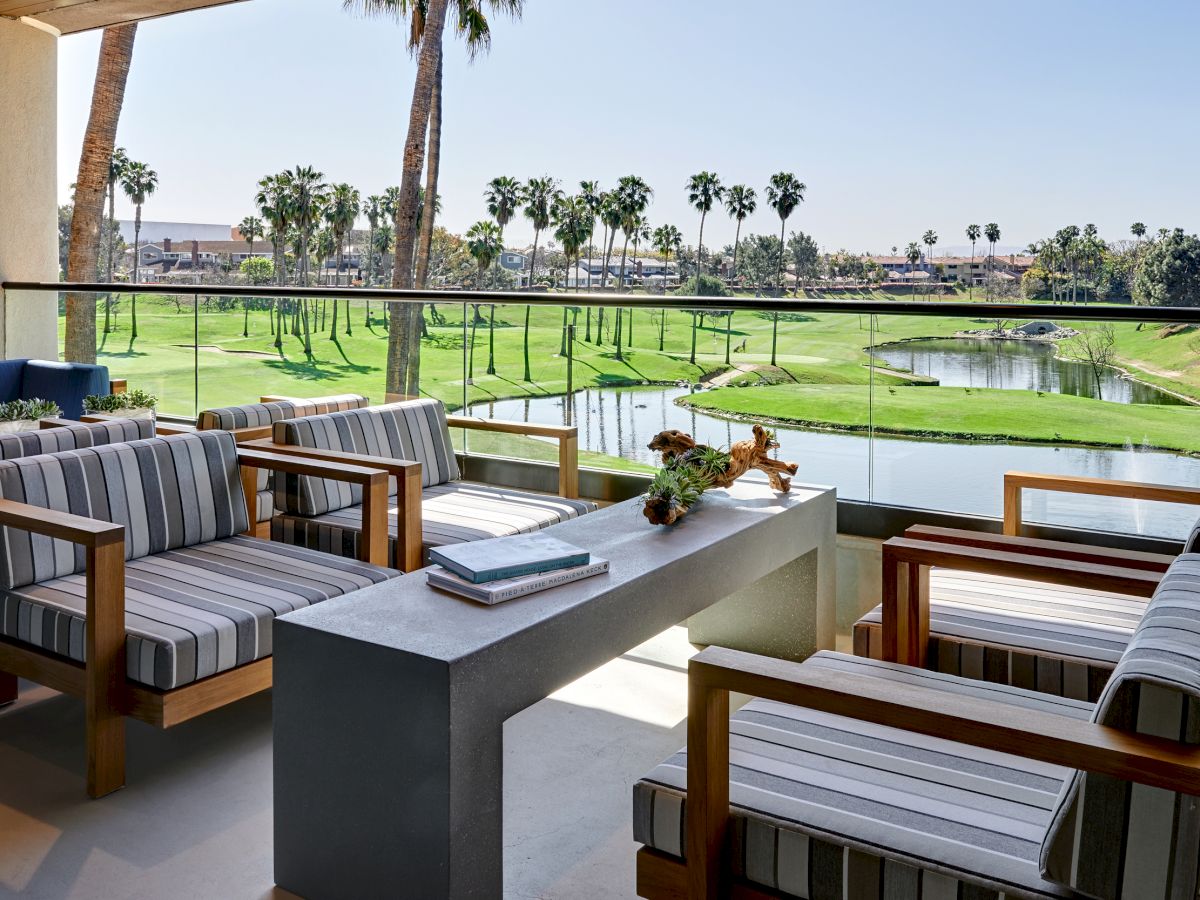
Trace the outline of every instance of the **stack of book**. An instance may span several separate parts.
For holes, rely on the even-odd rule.
[[[429,585],[490,605],[609,571],[607,560],[592,557],[586,550],[539,532],[531,534],[490,539],[435,548],[430,551],[431,567],[426,571]]]

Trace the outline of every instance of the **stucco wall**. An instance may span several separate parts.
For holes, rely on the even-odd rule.
[[[57,37],[18,21],[0,18],[0,280],[58,281],[56,169]],[[23,356],[56,359],[57,355],[57,303],[55,295],[0,291],[0,354],[7,358]]]

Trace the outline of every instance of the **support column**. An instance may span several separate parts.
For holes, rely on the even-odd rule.
[[[57,35],[19,20],[0,18],[0,86],[0,162],[0,281],[53,281],[59,280],[57,198]],[[29,357],[52,359],[58,358],[58,304],[54,294],[0,290],[0,358]]]

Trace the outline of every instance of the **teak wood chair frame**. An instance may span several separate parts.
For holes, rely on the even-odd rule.
[[[23,678],[84,699],[86,708],[87,792],[93,799],[113,792],[125,784],[123,717],[131,717],[164,729],[271,687],[273,665],[270,656],[171,690],[160,690],[126,679],[125,584],[124,526],[9,500],[0,500],[0,524],[79,544],[85,549],[86,581],[85,665],[0,636],[0,705],[17,699],[17,678]],[[364,487],[364,522],[370,537],[363,540],[365,562],[386,561],[388,479],[385,471],[353,465],[339,465],[239,448],[238,462],[244,472],[262,468],[347,481]]]
[[[689,686],[686,861],[643,847],[637,856],[637,892],[649,900],[715,900],[727,897],[752,900],[784,896],[730,876],[726,858],[729,824],[729,696],[731,691],[934,737],[952,736],[961,743],[1174,791],[1200,794],[1200,747],[1127,733],[1113,728],[994,701],[986,701],[868,675],[835,672],[719,647],[708,647],[689,661]]]

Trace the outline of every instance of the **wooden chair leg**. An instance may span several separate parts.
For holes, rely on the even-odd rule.
[[[18,681],[17,676],[6,672],[0,672],[0,706],[7,705],[15,701],[18,697]]]
[[[118,701],[125,682],[124,546],[121,542],[87,548],[87,576],[86,681],[85,700],[87,731],[87,790],[90,797],[97,798],[122,788],[125,782],[125,722],[118,709]]]

